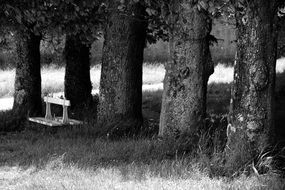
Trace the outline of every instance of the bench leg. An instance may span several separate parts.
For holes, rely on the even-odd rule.
[[[46,112],[45,119],[50,119],[48,120],[52,119],[51,110],[50,105],[51,104],[47,102],[46,105]]]
[[[62,121],[63,123],[67,123],[68,121],[68,117],[67,106],[63,106],[63,116]]]

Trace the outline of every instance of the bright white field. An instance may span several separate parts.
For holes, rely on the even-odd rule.
[[[59,159],[52,160],[43,169],[37,169],[34,167],[26,168],[16,167],[0,167],[0,184],[1,190],[90,190],[88,189],[97,190],[185,190],[216,190],[231,189],[240,190],[277,189],[285,187],[272,176],[257,176],[247,177],[243,176],[232,180],[219,178],[211,178],[204,174],[193,166],[191,173],[184,178],[170,175],[169,177],[162,177],[159,175],[152,173],[150,166],[138,166],[134,164],[127,165],[122,168],[110,167],[112,168],[106,168],[100,167],[96,169],[84,169],[80,168],[75,165],[67,165],[62,162],[60,156]]]
[[[52,66],[48,67],[44,67],[42,70],[42,86],[44,94],[51,93],[58,93],[55,95],[62,95],[63,90],[64,78],[64,68],[60,68]],[[143,71],[143,90],[154,91],[159,89],[163,89],[163,81],[165,73],[164,65],[160,64],[144,64]],[[4,110],[11,109],[13,102],[12,96],[14,91],[14,84],[15,70],[0,70],[0,98],[0,110]],[[233,67],[227,67],[222,64],[218,64],[215,68],[215,73],[209,77],[209,83],[228,83],[232,82],[233,78]],[[98,93],[99,84],[100,78],[100,66],[95,66],[91,68],[91,79],[93,88],[92,93],[94,94]],[[285,58],[282,58],[277,61],[276,69],[277,73],[281,73],[285,71]]]

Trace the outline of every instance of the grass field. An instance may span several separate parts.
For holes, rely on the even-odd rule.
[[[64,78],[64,73],[65,71],[63,67],[57,67],[53,65],[48,67],[43,67],[41,72],[42,80],[42,94],[48,93],[52,93],[63,92]],[[163,80],[165,71],[162,64],[144,64],[143,85],[158,85],[157,89],[158,88],[162,88],[161,84]],[[15,70],[13,69],[11,70],[0,70],[0,97],[12,97],[14,90],[14,86]],[[100,66],[93,66],[90,71],[93,90],[97,91],[99,87],[100,75]]]
[[[9,112],[0,112],[0,190],[75,190],[80,189],[117,190],[134,189],[157,190],[187,189],[200,190],[281,190],[285,189],[285,181],[283,177],[272,170],[262,175],[253,172],[250,176],[241,170],[239,177],[225,177],[226,171],[223,165],[223,157],[217,147],[208,147],[209,134],[205,132],[205,138],[201,138],[195,151],[191,151],[194,146],[189,142],[176,142],[158,139],[155,135],[150,135],[146,137],[126,138],[114,141],[96,134],[101,129],[91,121],[80,127],[68,127],[55,129],[32,126],[25,128],[23,123],[18,123],[12,119],[18,117]],[[220,130],[226,126],[226,121],[222,120],[228,111],[230,92],[230,83],[232,79],[232,68],[219,65],[215,70],[216,76],[211,78],[208,88],[208,108],[210,127],[220,126]],[[144,71],[143,114],[149,125],[154,125],[152,134],[157,130],[161,104],[162,89],[161,84],[164,74],[164,67],[159,64],[151,65],[145,64]],[[42,69],[43,86],[44,92],[61,92],[63,87],[64,68],[47,67]],[[283,124],[285,102],[283,97],[285,93],[285,74],[277,74],[277,117],[277,125]],[[1,93],[1,97],[9,97],[13,91],[13,71],[0,71],[0,83],[6,93]],[[91,71],[92,80],[94,89],[98,88],[100,72],[99,67],[93,67]],[[285,59],[277,65],[278,72],[284,71]],[[15,129],[20,130],[15,125],[21,125],[21,132],[6,132]]]
[[[51,65],[52,66],[42,68],[42,94],[49,93],[63,92],[64,76],[64,68]],[[153,89],[155,90],[163,88],[162,82],[163,82],[165,71],[163,64],[159,63],[154,63],[150,64],[145,62],[143,69],[143,83],[146,89]],[[14,90],[14,86],[15,70],[0,70],[0,98],[7,97],[12,97]],[[209,80],[209,84],[214,83],[230,83],[233,79],[233,67],[227,67],[219,63],[215,68],[214,74],[210,76]],[[97,91],[99,87],[100,75],[100,66],[97,65],[92,67],[90,71],[93,90]],[[282,58],[277,61],[276,69],[277,73],[281,73],[285,71],[285,58]]]
[[[64,77],[64,68],[51,65],[51,66],[42,68],[42,94],[57,93],[63,93]],[[163,82],[165,71],[163,64],[159,63],[145,63],[143,69],[143,91],[154,91],[163,89]],[[12,97],[14,92],[14,86],[15,70],[0,70],[0,110],[4,110],[11,109],[13,101]],[[215,67],[215,73],[209,77],[209,85],[210,91],[216,88],[217,86],[224,85],[228,88],[228,84],[233,80],[233,68],[220,64]],[[93,66],[90,71],[92,84],[93,88],[92,93],[94,94],[98,93],[100,77],[100,66]],[[285,58],[282,58],[277,61],[276,69],[277,73],[281,73],[285,71]],[[224,107],[223,103],[221,107]]]
[[[85,135],[79,135],[78,131],[74,130],[65,131],[64,129],[54,134],[44,133],[26,132],[3,135],[0,136],[0,190],[11,190],[15,189],[24,190],[35,190],[96,189],[116,190],[133,189],[160,190],[165,189],[169,190],[176,189],[211,190],[225,189],[256,190],[281,190],[285,188],[284,180],[277,175],[272,173],[261,175],[252,175],[248,176],[242,175],[236,178],[217,177],[213,176],[219,166],[219,162],[215,162],[215,157],[209,158],[203,154],[203,150],[199,151],[196,156],[190,155],[186,153],[178,152],[179,148],[173,143],[167,143],[153,139],[128,139],[117,141],[109,141],[105,139],[97,139],[91,136]]]

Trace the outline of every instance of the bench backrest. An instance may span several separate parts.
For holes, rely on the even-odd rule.
[[[44,97],[44,101],[48,103],[49,103],[65,106],[69,106],[71,105],[69,100],[57,98],[49,97]]]

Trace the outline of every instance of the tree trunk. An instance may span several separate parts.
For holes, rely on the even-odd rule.
[[[90,76],[90,58],[89,58],[91,46],[83,42],[79,35],[67,34],[66,39],[64,54],[66,63],[65,75],[64,90],[66,99],[70,100],[71,104],[71,109],[80,106],[86,106],[91,104],[92,100],[92,96],[91,92],[92,90],[92,86]]]
[[[166,71],[164,82],[164,87],[160,120],[159,132],[159,136],[179,136],[182,134],[186,134],[193,135],[197,133],[199,128],[203,126],[206,113],[206,102],[207,84],[209,76],[213,73],[213,64],[211,58],[209,47],[209,37],[211,30],[211,20],[206,11],[202,10],[200,11],[189,2],[183,4],[173,0],[171,6],[169,22],[170,20],[170,54],[172,61],[165,65]]]
[[[279,25],[278,38],[278,43],[277,56],[278,58],[283,57],[285,56],[285,18],[283,15],[282,19],[279,20],[279,24],[277,25]]]
[[[37,116],[41,115],[42,111],[41,92],[41,83],[40,60],[40,46],[41,36],[36,35],[31,32],[21,32],[19,31],[16,35],[16,44],[17,60],[16,69],[15,84],[14,101],[13,110],[17,112],[26,113],[30,116]]]
[[[145,20],[145,8],[141,2],[135,3],[132,6],[127,0],[125,12],[118,11],[118,2],[115,3],[111,0],[110,9],[115,9],[109,13],[107,23],[105,27],[105,41],[103,46],[102,61],[99,102],[98,117],[99,122],[109,124],[125,120],[132,120],[137,123],[137,127],[142,124],[142,75],[143,53],[146,41],[146,36],[147,20]]]
[[[227,166],[234,171],[248,162],[249,162],[269,145],[271,144],[274,138],[274,99],[275,77],[276,54],[277,42],[277,15],[276,8],[273,1],[263,0],[253,0],[244,5],[240,3],[236,2],[236,8],[237,40],[237,54],[234,69],[234,80],[232,90],[231,108],[229,118],[229,123],[227,131],[228,139],[227,145],[225,150],[226,156]]]

